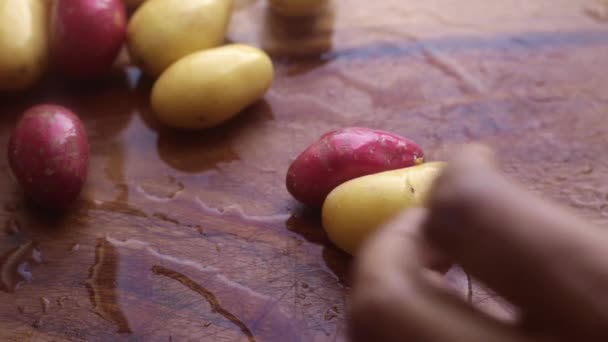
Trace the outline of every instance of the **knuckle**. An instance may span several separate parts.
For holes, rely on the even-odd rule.
[[[432,209],[453,212],[467,213],[476,208],[485,201],[485,189],[483,185],[480,181],[480,175],[464,170],[463,171],[448,169],[445,174],[441,176],[430,198],[430,204]]]

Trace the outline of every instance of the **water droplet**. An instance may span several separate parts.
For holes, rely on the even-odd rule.
[[[568,191],[568,195],[573,206],[578,207],[593,207],[598,208],[601,202],[602,202],[601,198],[603,194],[601,190],[593,187],[587,186],[580,186],[570,191]]]
[[[7,234],[11,235],[15,235],[19,234],[21,230],[18,222],[16,219],[12,218],[12,219],[7,220],[5,224],[5,230]]]
[[[42,254],[41,250],[36,247],[34,247],[32,251],[32,260],[38,264],[41,264],[43,261]]]
[[[134,67],[126,67],[125,70],[128,77],[127,78],[130,90],[131,89],[136,89],[137,86],[140,78],[142,74],[141,69]]]
[[[132,239],[130,239],[123,241],[108,236],[104,239],[111,244],[117,247],[127,248],[135,250],[142,250],[148,253],[153,256],[165,261],[173,263],[180,265],[192,267],[202,272],[217,272],[219,271],[216,267],[205,266],[197,262],[191,260],[183,259],[178,258],[170,255],[163,254],[151,247],[149,243],[143,241]]]
[[[79,243],[75,243],[70,249],[70,254],[74,253],[78,251],[79,251],[80,247],[80,244]]]
[[[286,221],[291,217],[290,213],[283,214],[265,215],[251,215],[244,212],[242,207],[235,205],[231,205],[225,208],[217,208],[211,207],[205,203],[197,197],[196,199],[198,203],[203,209],[206,212],[212,215],[224,215],[237,217],[245,221],[255,222],[262,223],[282,223]]]
[[[433,49],[425,48],[422,52],[428,64],[452,79],[457,82],[459,88],[466,94],[481,94],[485,92],[486,88],[481,79],[476,77],[448,56],[437,52]]]
[[[604,23],[608,22],[608,3],[598,3],[594,5],[591,5],[585,8],[584,13],[590,18],[598,22]]]
[[[29,270],[29,265],[27,262],[23,262],[18,265],[17,269],[17,273],[22,277],[23,281],[30,282],[33,278],[32,274]],[[21,283],[22,282],[18,282],[18,286],[20,287]]]
[[[247,221],[265,223],[283,223],[291,217],[291,213],[268,215],[252,215],[248,214],[243,211],[242,207],[236,205],[232,205],[225,208],[218,208],[212,207],[205,203],[200,198],[196,197],[196,201],[203,209],[207,213],[213,215],[225,215],[237,217],[243,220]]]
[[[325,311],[325,315],[323,317],[324,320],[329,321],[330,321],[335,318],[338,317],[338,313],[336,310],[337,306],[335,305],[331,305],[333,306]]]
[[[45,314],[48,310],[50,306],[50,300],[48,298],[44,297],[40,297],[40,301],[42,308],[42,309]]]
[[[17,204],[13,203],[6,203],[4,206],[4,210],[7,212],[13,213],[17,211],[18,209],[18,208]]]
[[[159,212],[155,212],[152,216],[166,222],[176,225],[181,225],[181,223],[177,220],[171,217],[164,213]]]
[[[593,169],[592,165],[585,165],[580,171],[581,174],[589,174],[593,173]]]
[[[34,328],[38,328],[42,327],[43,323],[42,319],[38,319],[34,321],[32,325]]]
[[[204,327],[208,327],[213,323],[210,321],[208,321],[204,323]]]
[[[64,307],[64,303],[67,299],[68,301],[68,296],[64,296],[66,295],[62,296],[56,299],[57,303],[59,307]]]
[[[177,180],[173,177],[169,176],[165,182],[150,184],[138,184],[135,188],[136,191],[144,195],[148,199],[154,202],[159,202],[163,203],[168,202],[172,200],[186,188],[183,183]]]
[[[338,314],[332,310],[330,309],[329,309],[325,312],[324,316],[324,320],[326,321],[330,321],[339,316],[338,315]]]
[[[307,283],[302,283],[302,287],[305,289],[309,288],[309,284]]]
[[[36,250],[32,242],[28,242],[9,251],[0,258],[0,290],[8,292],[13,292],[19,289],[23,284],[23,282],[31,282],[33,278],[32,274],[29,269],[30,261],[35,261],[40,252],[36,253],[34,251]]]
[[[603,216],[608,217],[608,204],[604,204],[600,207],[600,211]]]
[[[220,243],[216,243],[215,246],[216,250],[218,253],[222,251],[221,250],[222,244]]]

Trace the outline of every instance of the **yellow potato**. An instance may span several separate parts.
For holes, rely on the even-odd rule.
[[[48,23],[48,2],[41,0],[0,0],[0,91],[13,91],[26,89],[34,84],[40,77],[46,68],[48,52],[47,21]]]
[[[279,13],[285,16],[308,16],[316,14],[320,12],[327,4],[329,0],[269,0],[270,5],[274,9]]]
[[[162,74],[153,87],[151,101],[152,107],[160,121],[172,127],[186,129],[201,129],[216,126],[231,118],[248,106],[258,100],[264,95],[271,85],[273,77],[273,67],[271,59],[261,50],[247,45],[235,44],[212,49],[196,52],[181,59],[170,67]]]
[[[151,76],[158,76],[168,67],[179,59],[191,53],[221,45],[224,41],[227,27],[229,23],[232,6],[232,0],[147,0],[136,10],[129,23],[127,31],[127,43],[132,60]]]
[[[432,184],[446,164],[442,162],[432,162],[412,167],[389,171],[357,178],[342,184],[333,190],[326,199],[322,211],[322,217],[323,225],[331,241],[346,252],[354,254],[363,241],[380,226],[405,209],[424,205]]]

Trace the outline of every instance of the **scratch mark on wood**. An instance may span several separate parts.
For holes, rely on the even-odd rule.
[[[50,305],[50,301],[48,298],[44,297],[40,297],[40,301],[43,312],[44,313],[46,313],[49,309]]]
[[[467,71],[460,65],[449,58],[440,54],[432,49],[423,47],[421,51],[428,63],[447,76],[450,77],[456,81],[460,89],[466,94],[475,95],[479,95],[484,93],[485,87],[480,80],[476,78]]]
[[[256,340],[253,334],[250,330],[240,319],[230,312],[222,307],[218,299],[213,293],[184,275],[180,273],[155,264],[151,270],[156,274],[168,277],[179,282],[193,291],[199,294],[211,305],[212,311],[219,314],[237,326],[247,337],[250,342],[255,342]]]
[[[171,217],[164,213],[159,212],[155,212],[152,216],[161,220],[167,222],[177,225],[182,225],[179,221]]]

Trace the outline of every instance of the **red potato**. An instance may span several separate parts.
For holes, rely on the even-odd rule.
[[[316,206],[322,205],[325,198],[335,187],[349,180],[367,175],[416,165],[423,162],[424,155],[422,149],[415,143],[403,137],[388,132],[364,128],[353,127],[341,129],[327,133],[316,142],[307,148],[291,165],[287,174],[286,183],[288,191],[299,201],[309,205]]]
[[[40,206],[51,209],[61,209],[65,208],[75,201],[80,193],[86,180],[88,167],[89,151],[88,139],[83,125],[79,118],[71,111],[63,107],[55,105],[40,105],[27,110],[20,119],[9,140],[8,153],[9,164],[14,174],[27,196]]]
[[[126,36],[127,18],[125,7],[122,0],[56,0],[52,3],[50,27],[50,50],[54,65],[64,74],[71,78],[81,80],[96,78],[108,72],[117,56]]]

